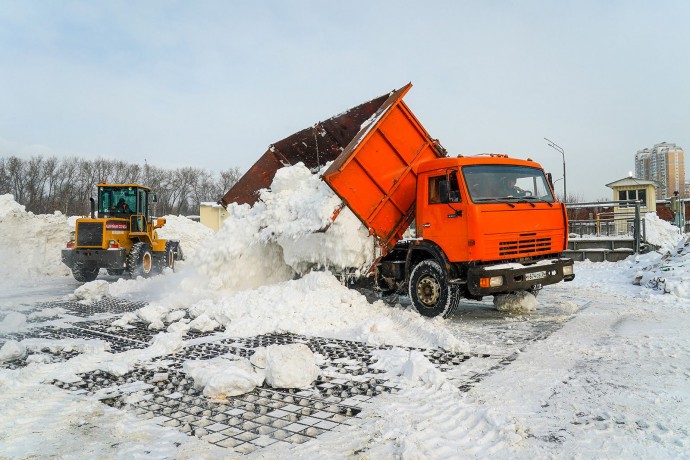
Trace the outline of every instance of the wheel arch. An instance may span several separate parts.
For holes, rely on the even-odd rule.
[[[411,274],[415,266],[424,260],[433,259],[440,265],[447,280],[452,269],[452,265],[445,254],[441,247],[435,243],[428,241],[421,241],[410,246],[406,260],[406,282],[409,283]]]

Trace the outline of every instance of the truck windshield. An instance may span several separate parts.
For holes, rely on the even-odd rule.
[[[512,202],[525,200],[532,201],[540,201],[552,203],[554,199],[544,173],[540,169],[522,166],[502,165],[477,165],[463,167],[462,172],[472,201],[476,203],[487,202]]]
[[[132,187],[99,187],[98,208],[99,215],[107,214],[112,215],[116,214],[123,215],[134,213],[136,209],[136,188]]]

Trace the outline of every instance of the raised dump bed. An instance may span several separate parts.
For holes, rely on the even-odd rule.
[[[417,185],[416,166],[422,162],[445,156],[445,152],[436,140],[432,139],[401,98],[413,85],[409,84],[392,93],[362,128],[323,175],[324,180],[363,223],[376,238],[384,254],[390,251],[401,238],[413,219]]]
[[[360,132],[362,125],[376,113],[389,98],[391,94],[386,94],[352,108],[344,112],[299,131],[269,146],[267,150],[227,193],[217,202],[225,207],[232,203],[253,205],[259,199],[259,190],[270,187],[277,170],[285,166],[290,166],[302,162],[310,169],[315,170],[336,159]]]

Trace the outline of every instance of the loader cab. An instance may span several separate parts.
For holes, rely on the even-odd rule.
[[[155,194],[147,187],[140,186],[135,184],[99,184],[98,189],[98,215],[101,217],[109,217],[130,218],[133,216],[139,216],[144,218],[144,223],[149,215],[149,201],[155,201]],[[142,223],[141,228],[145,228]]]

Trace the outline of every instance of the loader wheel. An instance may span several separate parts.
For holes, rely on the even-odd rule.
[[[174,246],[172,242],[166,242],[164,251],[161,253],[156,253],[156,272],[161,273],[166,267],[174,270],[175,262],[175,255]]]
[[[438,316],[447,317],[459,303],[460,293],[458,287],[447,284],[445,274],[436,260],[428,259],[417,264],[410,275],[409,294],[414,309],[423,316],[432,317]]]
[[[96,266],[88,266],[80,265],[76,266],[72,269],[72,273],[75,279],[80,282],[90,282],[96,279],[99,273],[99,268]]]
[[[133,245],[127,259],[127,267],[132,279],[141,276],[145,278],[151,276],[153,269],[153,257],[151,249],[148,244],[142,242],[138,242]]]

